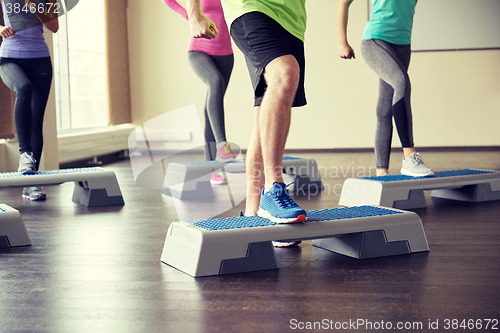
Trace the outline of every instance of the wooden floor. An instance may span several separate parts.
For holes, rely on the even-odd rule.
[[[46,202],[31,202],[21,199],[20,188],[0,188],[0,201],[21,211],[33,246],[0,250],[0,332],[297,332],[316,323],[316,331],[334,331],[335,325],[359,324],[357,332],[385,332],[391,323],[394,332],[482,332],[488,323],[500,330],[500,202],[466,203],[427,198],[428,208],[414,210],[422,218],[431,252],[364,260],[357,260],[316,248],[308,240],[296,248],[276,250],[281,269],[275,270],[195,279],[160,262],[160,256],[169,223],[178,219],[172,199],[161,194],[160,190],[141,188],[135,184],[129,161],[124,160],[104,166],[116,172],[126,204],[118,207],[86,208],[71,202],[73,183],[44,187],[48,197]],[[374,160],[372,153],[293,154],[316,159],[323,174],[325,193],[313,197],[301,196],[295,200],[307,210],[337,207],[341,185],[346,177],[367,175]],[[435,170],[470,168],[500,170],[500,152],[424,152],[424,161]],[[465,329],[459,326],[464,319],[482,320],[482,329]],[[393,153],[391,172],[398,173],[400,155]],[[236,216],[245,203],[241,203],[221,216]],[[429,324],[437,321],[440,329],[430,331]],[[398,322],[415,329],[395,329]],[[447,324],[455,330],[445,330]]]

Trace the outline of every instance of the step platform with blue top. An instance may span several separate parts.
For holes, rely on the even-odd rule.
[[[24,222],[19,212],[15,209],[5,204],[0,204],[0,249],[21,246],[27,246],[31,245],[31,241],[26,229]]]
[[[460,169],[462,170],[441,171],[435,172],[435,177],[414,177],[402,175],[391,175],[378,177],[350,178],[344,182],[339,203],[340,206],[375,205],[404,209],[423,208],[427,206],[423,190],[431,190],[431,197],[463,201],[476,202],[496,200],[500,200],[500,172],[495,171],[471,169]]]
[[[313,239],[313,246],[352,257],[362,259],[430,251],[420,217],[416,213],[374,206],[361,206],[311,211],[307,212],[308,221],[303,223],[278,224],[257,216],[225,218],[170,223],[161,257],[162,262],[194,277],[246,272],[280,268],[279,267],[272,240],[292,241]]]
[[[245,173],[245,161],[241,159],[236,159],[228,163],[224,163],[216,161],[184,162],[173,162],[168,164],[166,172],[165,181],[162,190],[162,194],[169,195],[178,199],[188,199],[213,197],[214,193],[210,183],[211,173],[223,171],[230,173]],[[317,193],[323,189],[323,185],[316,161],[312,159],[293,157],[284,157],[282,163],[284,173],[294,177],[294,189],[295,193],[307,193],[310,191]]]
[[[0,173],[0,187],[17,187],[38,186],[57,185],[67,182],[74,182],[75,184],[72,201],[76,203],[88,207],[116,205],[124,205],[124,202],[117,179],[113,171],[106,170],[99,167],[93,167],[89,168],[80,168],[40,171],[35,174],[27,175],[20,174],[16,172],[4,173]]]

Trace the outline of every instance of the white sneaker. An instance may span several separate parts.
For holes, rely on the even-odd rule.
[[[25,187],[23,190],[22,197],[29,200],[34,201],[46,200],[46,194],[42,191],[42,187],[38,186],[33,186],[31,187]]]
[[[435,176],[434,172],[427,166],[423,162],[418,152],[413,152],[407,159],[403,159],[402,167],[401,170],[401,174],[416,177]]]
[[[25,152],[20,155],[20,158],[18,172],[22,174],[35,174],[36,172],[36,162],[33,156],[33,153],[29,152]]]

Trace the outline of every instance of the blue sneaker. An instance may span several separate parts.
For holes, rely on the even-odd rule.
[[[306,212],[295,203],[290,196],[287,188],[288,186],[283,183],[274,182],[272,187],[268,192],[264,193],[264,188],[262,191],[260,205],[257,215],[270,220],[276,223],[288,223],[305,222],[307,219]]]

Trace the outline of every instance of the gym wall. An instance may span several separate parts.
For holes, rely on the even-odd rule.
[[[375,110],[378,88],[378,79],[363,61],[360,50],[360,40],[367,18],[366,1],[354,1],[350,8],[349,27],[349,40],[356,53],[356,60],[343,60],[338,57],[338,42],[336,24],[336,9],[338,1],[307,1],[308,17],[308,27],[306,37],[306,92],[309,105],[293,110],[292,123],[287,148],[296,149],[362,148],[373,147],[375,124]],[[409,72],[412,83],[412,96],[415,142],[418,147],[500,146],[500,134],[498,128],[500,114],[500,50],[417,52],[413,54]],[[163,4],[160,0],[152,1],[129,1],[129,30],[131,82],[132,119],[136,126],[166,112],[192,104],[196,104],[201,120],[206,90],[204,85],[192,71],[187,60],[186,50],[189,34],[189,26],[186,20]],[[228,140],[246,148],[248,144],[253,120],[252,109],[253,101],[251,87],[244,59],[240,51],[234,45],[235,65],[226,96],[226,127]],[[396,132],[392,145],[399,146]]]

